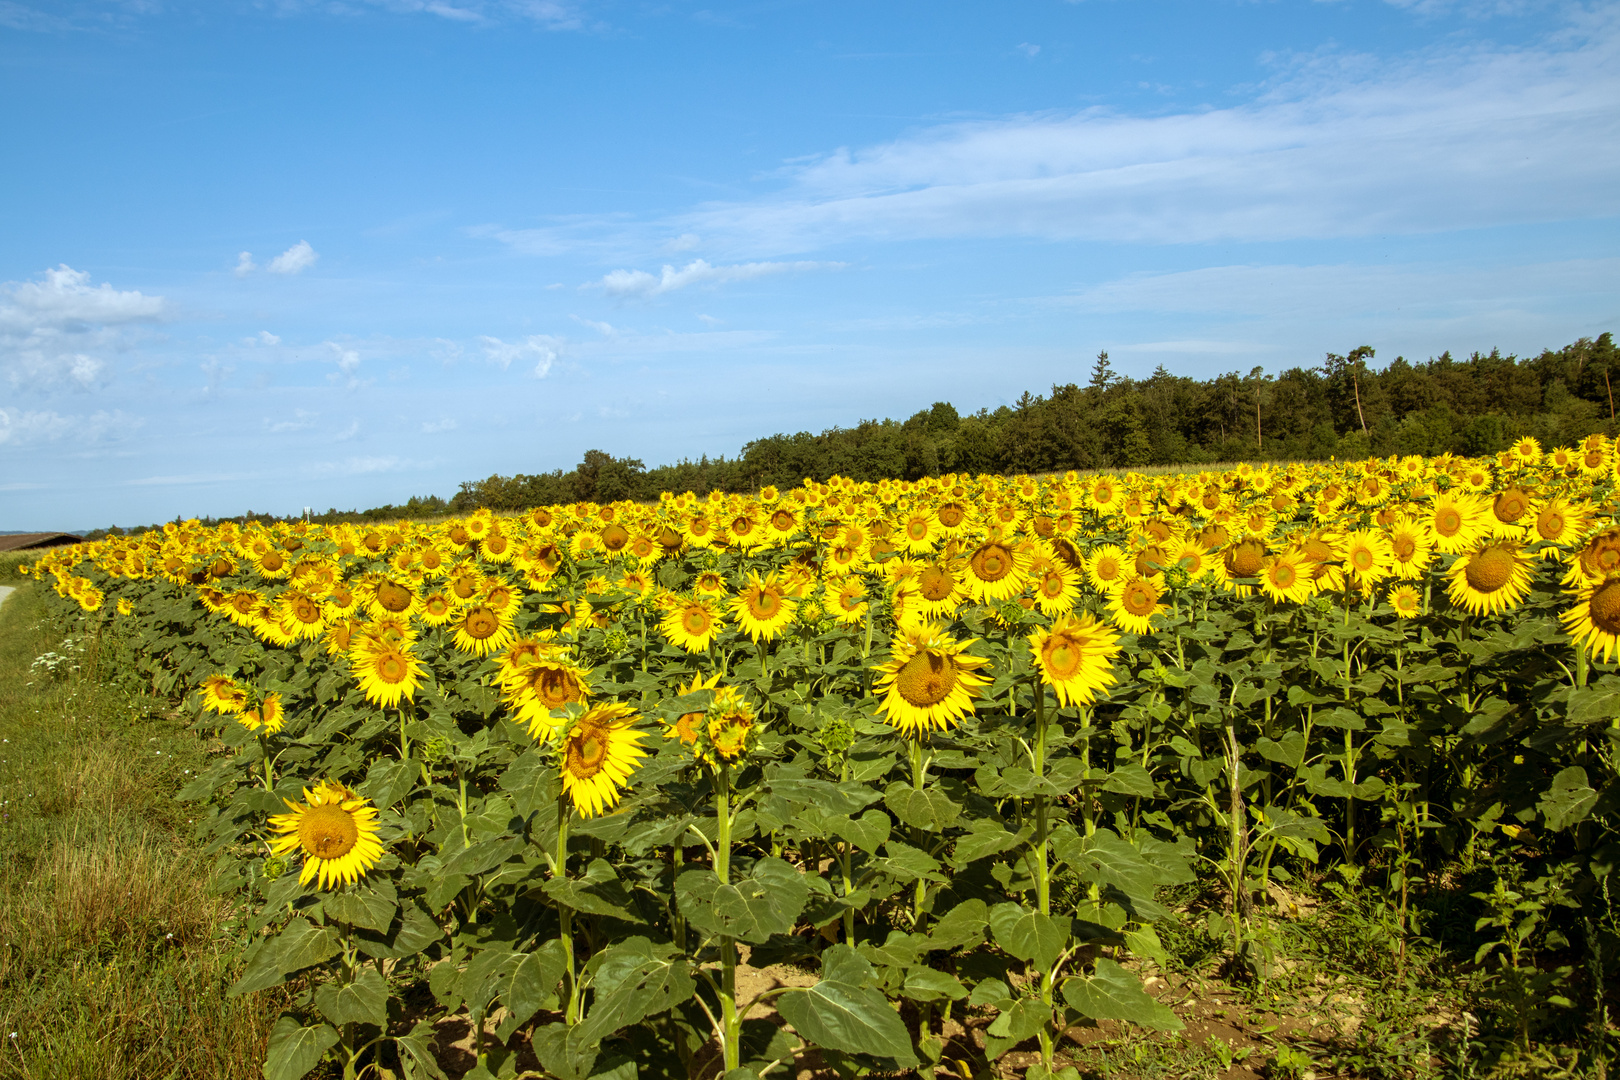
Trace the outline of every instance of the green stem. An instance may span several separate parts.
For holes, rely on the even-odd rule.
[[[741,1017],[736,1006],[735,972],[737,961],[735,940],[727,934],[719,938],[722,968],[721,1000],[724,1071],[728,1073],[740,1067],[740,1037]],[[729,884],[732,826],[728,767],[723,761],[714,774],[717,819],[716,872],[722,885]]]
[[[564,1021],[571,1026],[579,1022],[580,989],[575,954],[571,907],[559,899],[557,905],[559,916],[559,938],[564,952],[567,993]],[[559,778],[557,805],[557,840],[552,866],[552,878],[566,878],[571,804]]]
[[[926,768],[921,733],[910,740],[910,750],[913,778],[913,787],[920,792],[926,779]],[[913,925],[912,932],[920,932],[924,916],[924,909],[927,893],[927,884],[925,879],[919,878],[914,888]],[[912,828],[912,844],[922,850],[927,850],[927,846],[921,828]]]

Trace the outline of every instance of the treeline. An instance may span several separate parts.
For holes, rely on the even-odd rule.
[[[1571,445],[1592,432],[1618,434],[1613,383],[1620,378],[1620,360],[1610,332],[1531,358],[1476,353],[1460,361],[1448,353],[1417,364],[1400,357],[1378,368],[1370,346],[1328,356],[1319,367],[1294,367],[1274,376],[1259,367],[1206,380],[1175,376],[1161,366],[1146,380],[1119,376],[1101,352],[1085,384],[1055,384],[1047,396],[1025,392],[1014,405],[963,415],[949,402],[938,402],[904,420],[869,420],[816,433],[778,434],[748,442],[737,457],[703,458],[649,468],[640,460],[591,449],[574,469],[464,481],[448,506],[457,513],[481,506],[504,510],[585,500],[654,499],[661,491],[749,491],[842,475],[860,480],[913,479],[950,472],[1030,473],[1247,460],[1362,458],[1373,455],[1494,454],[1527,434],[1547,445]]]

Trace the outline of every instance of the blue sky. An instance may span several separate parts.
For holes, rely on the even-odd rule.
[[[1620,326],[1620,7],[1507,0],[1122,0],[892,3],[471,0],[0,2],[0,386],[0,529],[84,528],[192,515],[359,507],[454,490],[461,479],[571,467],[592,446],[656,463],[736,451],[749,437],[911,413],[943,398],[968,411],[1084,377],[1101,347],[1125,374],[1279,370],[1370,343],[1382,360],[1496,348],[1525,355]]]

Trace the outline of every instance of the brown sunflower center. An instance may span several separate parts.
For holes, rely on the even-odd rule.
[[[914,541],[921,541],[926,539],[929,533],[929,524],[926,518],[918,516],[908,520],[905,527],[908,538]]]
[[[771,519],[772,527],[780,532],[787,532],[792,530],[796,523],[795,519],[792,513],[785,509],[779,509],[772,514]]]
[[[462,575],[453,583],[452,588],[458,598],[465,600],[471,598],[477,590],[477,581],[472,575]]]
[[[410,591],[404,587],[392,582],[384,582],[377,587],[376,598],[379,605],[389,612],[398,613],[403,611],[410,606],[412,596]]]
[[[1056,681],[1067,681],[1079,673],[1084,663],[1084,651],[1080,643],[1065,635],[1053,634],[1042,647],[1042,654],[1045,665],[1052,678]]]
[[[1261,570],[1265,554],[1265,547],[1260,541],[1250,539],[1242,541],[1228,548],[1223,557],[1227,570],[1236,577],[1253,577]]]
[[[1472,588],[1481,593],[1492,593],[1502,588],[1511,580],[1516,564],[1513,554],[1502,546],[1490,546],[1471,557],[1464,572],[1465,579]]]
[[[607,733],[594,727],[583,729],[577,729],[568,743],[566,757],[566,768],[573,777],[580,780],[589,780],[601,771],[607,759],[609,746]]]
[[[272,572],[280,570],[285,564],[284,558],[277,552],[271,551],[263,556],[262,561],[263,568],[267,571]]]
[[[1557,540],[1563,533],[1565,526],[1565,518],[1563,514],[1554,508],[1548,507],[1537,516],[1536,525],[1539,536],[1546,540]]]
[[[1366,573],[1372,570],[1377,561],[1375,553],[1368,546],[1359,546],[1350,553],[1350,560],[1354,568],[1361,573]]]
[[[1049,599],[1056,599],[1063,595],[1065,584],[1061,575],[1054,571],[1049,571],[1042,579],[1039,586],[1040,594]]]
[[[945,700],[956,686],[958,679],[958,669],[954,659],[947,655],[931,652],[921,652],[906,662],[897,674],[895,685],[900,696],[909,704],[918,708],[928,708]]]
[[[1599,629],[1611,635],[1620,634],[1620,581],[1611,580],[1604,583],[1595,589],[1590,597],[1589,608],[1591,621]]]
[[[337,859],[349,853],[356,846],[359,836],[359,827],[352,814],[336,805],[320,805],[307,808],[300,817],[298,827],[299,844],[309,855],[323,859]]]
[[[956,584],[954,577],[947,568],[938,564],[933,564],[923,569],[918,577],[920,594],[931,603],[946,600],[954,591]]]
[[[305,597],[300,597],[292,604],[292,610],[295,618],[299,621],[305,623],[314,623],[320,620],[320,608],[312,599]]]
[[[700,636],[709,632],[712,621],[707,611],[701,607],[693,606],[685,609],[682,618],[682,627],[689,635]]]
[[[425,602],[425,609],[430,616],[437,618],[447,615],[451,607],[448,599],[436,593]]]
[[[1159,594],[1153,586],[1145,582],[1138,581],[1125,589],[1121,599],[1121,604],[1125,611],[1136,617],[1146,617],[1154,611],[1158,603]]]
[[[946,503],[937,510],[937,517],[941,524],[948,528],[954,528],[961,524],[965,518],[965,512],[962,507],[954,503]]]
[[[499,618],[487,607],[478,607],[469,612],[464,621],[463,626],[464,631],[471,637],[478,640],[484,640],[494,635],[500,627]]]
[[[622,550],[630,540],[630,534],[624,526],[615,523],[607,526],[601,533],[602,544],[607,550],[616,552]]]
[[[1417,546],[1413,538],[1403,534],[1395,537],[1392,543],[1393,554],[1397,560],[1403,563],[1411,561],[1416,554]]]
[[[545,668],[533,684],[536,694],[548,708],[555,708],[583,700],[583,694],[576,678],[569,672],[555,668]]]
[[[1528,494],[1521,489],[1515,487],[1500,493],[1493,502],[1493,510],[1497,519],[1507,524],[1517,522],[1527,514],[1530,508],[1530,499]]]
[[[1275,586],[1285,590],[1291,588],[1297,580],[1297,572],[1293,564],[1285,561],[1279,561],[1272,566],[1270,572],[1270,579]]]
[[[746,604],[750,615],[756,619],[763,620],[768,620],[775,617],[781,611],[782,603],[781,598],[774,589],[762,588],[747,597]]]
[[[1007,577],[1013,570],[1014,562],[1011,551],[998,544],[988,544],[979,548],[970,559],[970,566],[975,576],[986,582],[997,582]]]
[[[396,652],[390,651],[379,656],[374,666],[377,677],[382,681],[391,684],[402,682],[408,673],[408,666],[403,656]]]
[[[1434,519],[1434,531],[1442,536],[1449,537],[1457,535],[1462,529],[1464,524],[1463,516],[1460,511],[1453,507],[1448,506],[1439,510]]]

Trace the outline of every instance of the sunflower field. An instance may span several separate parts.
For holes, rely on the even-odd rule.
[[[381,527],[183,524],[44,554],[29,570],[125,644],[125,662],[220,733],[218,763],[185,789],[224,883],[257,912],[237,995],[296,981],[307,989],[271,1033],[266,1077],[293,1080],[323,1066],[351,1078],[375,1065],[401,1077],[440,1076],[434,1025],[465,1016],[481,1077],[789,1076],[807,1060],[845,1076],[918,1071],[961,1076],[1023,1046],[1030,1080],[1073,1075],[1061,1037],[1077,1025],[1180,1026],[1141,979],[1164,955],[1165,888],[1211,882],[1220,902],[1200,915],[1238,970],[1264,977],[1280,959],[1263,917],[1276,885],[1336,865],[1382,891],[1401,934],[1412,898],[1448,863],[1489,852],[1504,870],[1492,900],[1502,933],[1477,959],[1507,1013],[1524,1023],[1592,996],[1568,954],[1611,948],[1620,740],[1620,533],[1616,446],[1600,437],[1548,453],[1528,438],[1496,459],[1392,459],[1155,476],[962,477],[868,484],[836,479],[753,496],[666,494],[656,503],[578,504]],[[738,969],[790,964],[805,977],[744,995]],[[947,1031],[979,1030],[973,1066]]]

